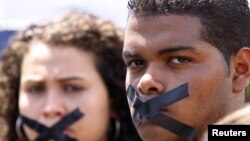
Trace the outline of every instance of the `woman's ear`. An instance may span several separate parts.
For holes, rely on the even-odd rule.
[[[239,93],[246,90],[245,89],[249,83],[250,77],[250,48],[245,47],[241,49],[240,49],[233,58],[233,65],[234,69],[233,78],[233,85],[232,83],[233,92],[238,93]]]

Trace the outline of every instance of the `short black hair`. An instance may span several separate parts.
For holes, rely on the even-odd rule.
[[[224,55],[225,61],[229,64],[231,56],[237,53],[237,51],[243,47],[250,47],[250,15],[249,8],[247,0],[129,0],[128,4],[129,12],[129,16],[136,16],[159,15],[167,15],[168,13],[180,15],[186,15],[198,17],[200,19],[202,26],[201,33],[201,38],[217,48]]]

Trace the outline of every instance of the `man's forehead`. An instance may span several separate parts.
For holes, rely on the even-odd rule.
[[[169,44],[172,46],[181,45],[186,45],[190,46],[189,43],[192,42],[197,41],[201,39],[200,32],[201,34],[201,24],[198,18],[193,17],[189,16],[173,15],[166,15],[168,16],[152,17],[153,18],[147,20],[138,18],[136,17],[131,17],[129,20],[126,30],[125,35],[124,46],[126,49],[129,45],[130,48],[136,46],[157,46],[160,44],[165,46]]]
[[[131,30],[134,31],[141,32],[143,33],[147,28],[147,31],[151,31],[152,33],[155,31],[159,30],[161,31],[162,29],[175,28],[175,30],[183,30],[192,28],[195,29],[200,30],[202,26],[200,19],[199,17],[187,15],[167,14],[169,15],[160,15],[140,16],[130,16],[127,23],[126,32]]]

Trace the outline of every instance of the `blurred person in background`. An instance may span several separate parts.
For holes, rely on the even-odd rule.
[[[14,30],[1,30],[0,28],[0,52],[4,49],[10,38],[16,31]]]
[[[7,131],[4,137],[4,141],[43,140],[70,141],[136,141],[140,140],[132,123],[125,94],[125,71],[124,64],[121,57],[123,42],[123,31],[110,22],[86,13],[68,13],[45,24],[33,25],[26,29],[17,33],[1,55],[0,86],[2,102],[0,106],[2,115],[7,125]],[[66,129],[61,130],[62,126]]]

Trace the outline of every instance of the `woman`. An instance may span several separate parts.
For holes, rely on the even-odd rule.
[[[86,13],[69,13],[63,16],[43,25],[32,26],[16,35],[2,55],[1,58],[1,81],[0,86],[2,99],[1,111],[7,124],[7,131],[4,141],[10,141],[33,140],[52,140],[103,141],[135,141],[140,140],[131,121],[124,88],[125,68],[121,56],[123,41],[122,32],[110,22]],[[69,122],[64,121],[68,119],[74,119]],[[74,118],[74,114],[79,115]]]

